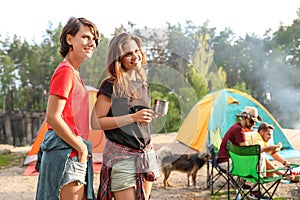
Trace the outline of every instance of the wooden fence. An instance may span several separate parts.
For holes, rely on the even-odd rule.
[[[0,114],[0,144],[9,144],[15,146],[22,146],[31,145],[41,125],[45,118],[45,113],[29,113],[20,112],[16,113],[8,113]]]

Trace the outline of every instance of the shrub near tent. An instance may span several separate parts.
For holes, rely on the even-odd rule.
[[[35,165],[37,160],[37,155],[39,151],[40,147],[41,144],[44,138],[44,135],[47,130],[47,122],[45,121],[44,120],[38,131],[35,139],[32,145],[30,150],[27,154],[23,164],[23,165],[27,166],[23,174],[24,175],[36,175],[37,173],[35,169]],[[94,172],[99,174],[102,161],[102,155],[106,139],[105,138],[104,131],[102,130],[92,130],[91,127],[90,127],[88,140],[92,142],[93,152],[93,154]],[[90,115],[96,100],[96,97],[97,89],[94,88],[90,86],[85,86],[88,90],[89,94],[89,107]]]

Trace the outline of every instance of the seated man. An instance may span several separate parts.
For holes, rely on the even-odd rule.
[[[284,165],[288,165],[291,163],[282,158],[278,152],[281,148],[281,143],[280,143],[276,145],[269,145],[268,142],[271,138],[273,133],[274,127],[264,122],[259,126],[257,131],[253,132],[246,133],[246,136],[248,144],[251,145],[259,144],[261,147],[261,154],[262,152],[261,159],[262,157],[261,164],[261,169],[264,170],[268,169],[266,170],[274,169],[276,168],[272,162],[267,158],[266,153],[267,152],[276,160]],[[276,174],[282,176],[283,174],[281,171],[277,171]],[[273,173],[267,173],[269,174],[264,174],[267,176],[273,176]],[[294,178],[292,177],[287,177],[290,178]]]
[[[217,161],[220,167],[226,170],[228,169],[228,162],[230,166],[231,164],[231,160],[227,149],[227,145],[228,139],[233,145],[244,146],[248,146],[248,143],[246,139],[246,134],[245,132],[252,129],[256,122],[262,121],[262,119],[258,114],[258,110],[254,107],[246,106],[243,112],[236,116],[241,118],[241,120],[240,121],[232,125],[225,134],[222,140],[218,153],[217,157]],[[246,189],[251,187],[243,181],[241,181],[242,186],[245,190]]]
[[[236,116],[241,117],[241,121],[238,122],[232,125],[225,134],[222,140],[218,153],[217,157],[217,161],[222,168],[226,170],[227,170],[228,166],[228,160],[230,165],[230,157],[228,153],[227,146],[227,141],[229,140],[233,145],[244,146],[248,146],[248,143],[246,139],[246,133],[245,135],[246,130],[251,130],[252,128],[255,124],[255,122],[262,121],[261,117],[259,115],[258,117],[258,112],[257,108],[248,106],[246,106],[243,112]]]

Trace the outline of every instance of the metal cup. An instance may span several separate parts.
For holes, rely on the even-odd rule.
[[[169,102],[166,100],[161,100],[155,99],[154,103],[154,107],[153,108],[154,112],[158,115],[167,115]]]

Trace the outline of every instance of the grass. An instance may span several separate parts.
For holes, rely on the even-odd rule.
[[[26,153],[14,152],[9,151],[11,150],[2,150],[4,151],[0,151],[0,170],[15,166],[22,166],[23,164],[24,159],[26,155]]]

